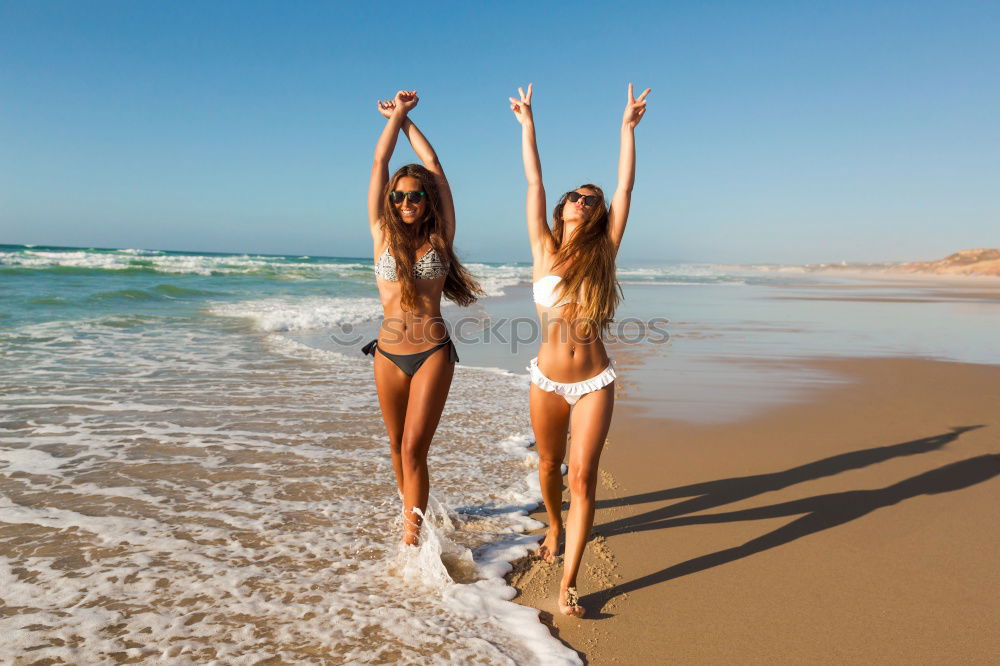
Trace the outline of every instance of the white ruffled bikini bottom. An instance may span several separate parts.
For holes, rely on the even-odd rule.
[[[543,374],[537,366],[537,357],[531,360],[527,369],[529,370],[531,382],[544,391],[551,392],[561,396],[572,406],[584,395],[601,389],[616,380],[616,373],[613,367],[613,361],[609,361],[609,365],[599,374],[589,379],[578,382],[566,383],[552,381]]]

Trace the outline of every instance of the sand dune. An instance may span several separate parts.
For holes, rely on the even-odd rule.
[[[1000,276],[1000,249],[969,249],[956,252],[941,260],[926,262],[910,262],[896,267],[894,271],[910,273],[925,273],[943,275],[977,275]]]

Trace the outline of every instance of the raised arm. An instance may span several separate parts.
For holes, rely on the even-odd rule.
[[[432,146],[423,134],[408,116],[403,125],[403,129],[414,151],[424,166],[434,174],[436,184],[442,207],[441,214],[444,219],[441,221],[449,243],[453,240],[455,228],[455,212],[453,199],[449,184],[441,164]]]
[[[379,102],[379,111],[389,120],[398,106],[403,106],[406,113],[402,123],[401,128],[421,162],[434,175],[442,207],[442,223],[448,242],[453,241],[455,226],[455,213],[453,199],[449,184],[437,155],[430,143],[409,117],[408,113],[416,106],[419,100],[415,91],[401,91],[393,101],[385,102]]]
[[[406,115],[409,109],[402,103],[403,97],[411,94],[400,90],[393,102],[377,101],[377,109],[388,119],[376,145],[368,192],[368,211],[370,228],[376,245],[381,245],[381,231],[379,227],[379,220],[382,214],[383,193],[389,179],[388,165],[394,151],[400,129],[406,119]],[[415,99],[415,94],[411,95]]]
[[[510,97],[511,108],[522,127],[522,157],[527,182],[526,215],[533,258],[538,259],[542,250],[550,248],[552,241],[551,232],[546,220],[545,197],[540,161],[537,148],[531,103],[533,85],[529,84],[527,93],[518,87],[519,99]]]
[[[651,90],[647,88],[636,100],[634,96],[633,83],[628,84],[628,97],[621,128],[621,144],[617,187],[612,200],[609,215],[609,233],[616,252],[620,244],[627,222],[635,176],[635,143],[634,130],[646,111],[646,98]]]

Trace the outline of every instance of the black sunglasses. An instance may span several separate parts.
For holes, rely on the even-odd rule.
[[[600,201],[600,197],[596,195],[584,195],[578,192],[572,191],[566,194],[566,199],[570,202],[576,203],[582,196],[584,206],[589,207],[596,205]]]
[[[401,204],[405,199],[414,204],[418,203],[423,200],[426,193],[423,191],[411,191],[407,192],[397,191],[391,191],[389,194],[390,201],[394,204]]]

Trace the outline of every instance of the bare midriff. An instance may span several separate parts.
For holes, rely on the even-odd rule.
[[[599,374],[608,367],[610,361],[600,335],[592,332],[581,322],[574,323],[565,318],[569,307],[548,307],[536,305],[539,318],[542,338],[538,356],[538,368],[550,380],[562,383],[569,383],[587,380]]]
[[[384,312],[378,339],[379,347],[389,353],[400,354],[413,354],[430,349],[446,341],[449,337],[447,328],[441,313],[441,299],[446,277],[415,280],[416,302],[415,307],[409,310],[404,309],[401,302],[402,287],[400,282],[376,279]]]

